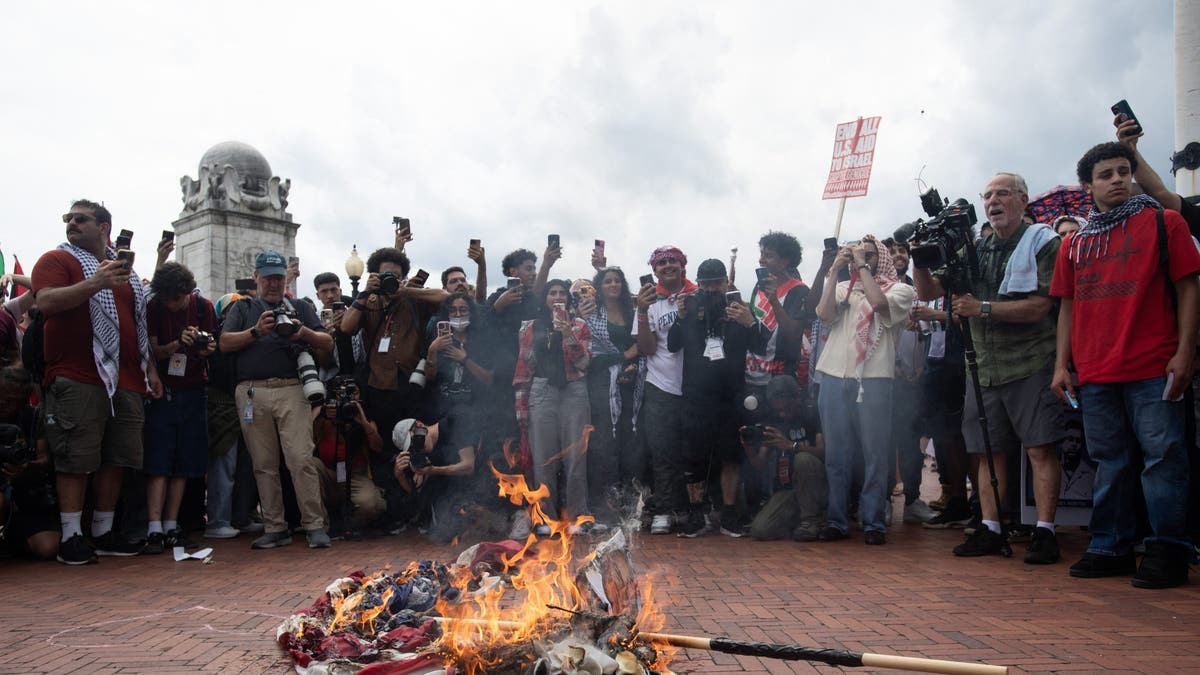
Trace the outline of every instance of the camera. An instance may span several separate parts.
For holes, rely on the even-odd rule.
[[[759,443],[764,439],[765,433],[765,426],[762,424],[755,424],[742,427],[738,432],[743,442],[750,444],[755,443]]]
[[[214,339],[211,333],[203,331],[199,331],[193,340],[193,344],[197,350],[203,351],[207,349]]]
[[[11,424],[0,424],[0,463],[17,465],[26,464],[36,459],[36,448],[27,443],[19,426]]]
[[[944,267],[956,256],[959,250],[971,245],[974,237],[974,226],[977,221],[974,206],[961,197],[946,205],[935,188],[931,188],[920,197],[923,210],[931,217],[929,221],[919,220],[897,229],[894,236],[898,240],[907,240],[910,246],[910,256],[915,269],[936,269]]]
[[[689,315],[702,320],[708,312],[714,312],[718,318],[723,317],[727,301],[726,295],[718,292],[712,292],[700,289],[684,297],[684,301]]]
[[[399,276],[393,272],[389,271],[379,273],[378,277],[379,281],[379,292],[385,295],[392,295],[398,292],[401,284]]]
[[[318,370],[311,354],[306,349],[299,349],[296,355],[297,371],[306,399],[313,403],[321,403],[326,397],[325,387],[318,377]]]
[[[281,306],[273,309],[273,315],[275,320],[274,333],[281,337],[288,338],[293,336],[301,327],[296,318],[295,313],[285,306]]]
[[[425,448],[428,431],[426,427],[414,425],[411,431],[411,442],[409,450],[411,466],[415,468],[422,468],[430,465],[430,460]]]
[[[340,376],[333,379],[330,383],[332,394],[325,405],[336,408],[335,422],[347,424],[354,422],[358,415],[358,408],[357,404],[359,389],[351,376]]]

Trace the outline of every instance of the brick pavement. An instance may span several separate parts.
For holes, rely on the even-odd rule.
[[[954,559],[948,551],[962,536],[959,531],[933,531],[896,523],[884,547],[865,547],[859,535],[837,543],[752,542],[713,535],[697,540],[639,535],[635,559],[654,576],[658,596],[668,607],[667,631],[958,660],[976,660],[1012,666],[1012,672],[1200,672],[1200,582],[1164,592],[1133,589],[1127,579],[1073,580],[1066,570],[1086,546],[1087,536],[1076,528],[1060,528],[1065,561],[1049,567],[1022,564],[1023,545],[1017,545],[1014,558]],[[331,580],[356,568],[371,571],[421,558],[451,560],[458,551],[407,534],[361,542],[337,542],[331,550],[311,551],[298,542],[278,551],[250,551],[248,538],[214,542],[214,563],[175,562],[168,556],[101,560],[101,564],[72,569],[58,564],[0,561],[0,578],[8,589],[0,635],[0,673],[288,672],[289,666],[274,641],[274,627],[296,608],[308,605]],[[678,654],[676,672],[810,673],[838,671],[833,668],[693,651]]]

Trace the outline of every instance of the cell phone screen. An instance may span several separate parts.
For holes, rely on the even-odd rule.
[[[439,321],[437,324],[437,333],[439,337],[451,334],[451,327],[449,321]]]
[[[640,277],[639,282],[640,286],[653,285],[653,276],[648,274]]]

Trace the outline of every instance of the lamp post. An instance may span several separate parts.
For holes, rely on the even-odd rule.
[[[364,263],[358,254],[356,245],[354,245],[350,256],[345,263],[345,269],[347,274],[351,281],[353,298],[357,299],[359,282],[364,272]]]

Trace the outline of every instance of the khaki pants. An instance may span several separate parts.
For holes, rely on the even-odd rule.
[[[360,524],[369,523],[385,511],[386,503],[382,489],[376,485],[364,468],[350,472],[350,498],[353,509],[353,518]],[[319,476],[325,505],[339,505],[345,500],[345,487],[338,484],[336,472],[324,464],[319,457],[313,456],[311,461]],[[324,513],[325,522],[330,522],[327,509]]]
[[[275,378],[267,380],[247,381],[239,383],[234,394],[244,439],[252,460],[266,532],[270,533],[285,532],[288,528],[285,519],[279,473],[279,454],[281,448],[292,479],[302,520],[302,527],[307,530],[324,529],[323,509],[318,475],[311,461],[313,450],[311,408],[298,381],[293,378]],[[252,422],[246,422],[243,413],[248,402],[253,403],[254,417]]]

